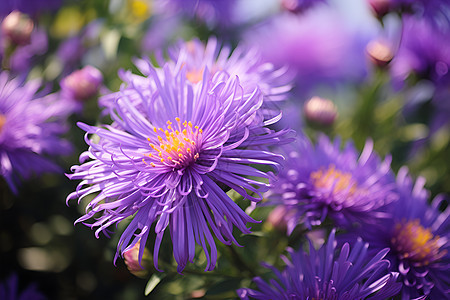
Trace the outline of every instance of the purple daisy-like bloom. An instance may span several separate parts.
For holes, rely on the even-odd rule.
[[[12,274],[7,280],[2,283],[0,281],[0,299],[7,300],[43,300],[48,299],[42,293],[38,291],[36,284],[31,284],[21,291],[19,291],[19,285],[18,278],[17,274]]]
[[[214,27],[219,25],[222,26],[228,26],[234,23],[234,11],[237,1],[235,0],[164,0],[160,1],[167,4],[167,9],[177,13],[181,12],[188,17],[200,20],[210,26]]]
[[[387,157],[382,161],[373,151],[373,142],[368,140],[360,156],[352,143],[348,142],[341,151],[341,140],[337,138],[332,143],[326,135],[320,135],[315,148],[306,137],[302,137],[296,146],[288,149],[286,167],[278,177],[273,179],[271,190],[266,194],[270,204],[285,205],[291,214],[286,215],[289,235],[298,224],[304,223],[307,227],[321,224],[327,216],[339,226],[349,227],[355,223],[364,224],[377,222],[387,217],[383,210],[389,203],[395,200],[396,196],[393,191],[395,187],[395,179],[390,167],[391,158]]]
[[[48,95],[42,98],[36,93],[39,88],[39,83],[35,81],[22,84],[19,79],[9,79],[9,74],[1,71],[0,76],[0,169],[1,175],[6,181],[14,193],[18,193],[17,184],[21,178],[27,179],[34,173],[39,174],[45,172],[63,172],[59,167],[43,155],[49,156],[69,154],[71,147],[69,143],[59,137],[68,129],[64,124],[67,114],[57,100],[56,95]]]
[[[295,73],[297,86],[299,91],[309,97],[313,96],[315,88],[322,85],[332,86],[344,82],[359,82],[367,73],[365,63],[364,48],[369,38],[369,34],[361,29],[352,28],[350,24],[345,24],[342,16],[335,9],[323,5],[308,10],[300,15],[289,13],[283,13],[248,30],[245,39],[260,49],[263,59],[272,63],[276,66],[289,66],[290,70]]]
[[[45,11],[52,11],[57,9],[61,6],[62,0],[2,0],[0,3],[0,16],[4,16],[15,10],[22,11],[20,12],[26,13],[33,16]]]
[[[292,260],[285,257],[283,259],[288,266],[281,272],[274,267],[268,265],[264,265],[273,271],[277,279],[271,279],[268,283],[259,277],[253,278],[259,290],[245,288],[238,290],[238,296],[242,299],[323,299],[355,300],[364,299],[385,299],[397,295],[402,285],[396,282],[399,273],[388,273],[389,260],[384,259],[389,249],[383,249],[372,257],[368,253],[368,244],[359,240],[350,248],[349,243],[343,244],[338,256],[336,252],[335,229],[330,234],[327,242],[317,251],[310,241],[308,254],[301,250],[297,251],[287,248]]]
[[[400,272],[400,277],[404,284],[401,292],[403,300],[426,296],[430,299],[448,299],[450,290],[450,257],[449,253],[450,247],[450,207],[443,212],[439,210],[444,201],[444,197],[438,195],[429,206],[428,202],[429,194],[424,187],[425,182],[424,178],[418,178],[415,183],[408,174],[407,168],[403,167],[398,172],[397,179],[398,191],[401,197],[390,208],[391,218],[375,226],[369,226],[355,234],[367,241],[374,252],[387,247],[392,248],[387,257],[391,262],[391,270]]]
[[[96,236],[110,226],[134,216],[119,240],[116,257],[132,247],[140,240],[139,258],[141,259],[148,236],[153,226],[156,234],[154,249],[154,264],[158,268],[158,253],[166,228],[170,231],[174,255],[180,273],[194,258],[196,244],[201,245],[207,259],[206,270],[213,270],[218,256],[213,236],[225,244],[237,243],[231,232],[234,226],[244,233],[250,233],[247,222],[255,222],[225,192],[221,187],[234,189],[246,199],[258,202],[262,197],[261,193],[268,189],[268,184],[257,178],[266,179],[270,176],[252,166],[256,164],[277,169],[284,158],[269,151],[268,146],[282,142],[288,130],[276,132],[265,127],[276,120],[264,120],[259,110],[263,102],[263,97],[257,88],[250,96],[244,93],[237,77],[230,77],[219,72],[212,76],[206,67],[202,79],[197,85],[187,80],[186,68],[174,74],[168,64],[159,72],[148,62],[142,72],[148,76],[130,76],[126,86],[114,94],[115,100],[109,111],[114,122],[112,126],[95,127],[80,123],[80,127],[87,132],[86,141],[91,148],[80,156],[81,165],[72,167],[73,174],[67,176],[71,179],[82,180],[76,191],[70,194],[67,199],[81,199],[90,194],[99,192],[87,207],[86,214],[77,221],[85,221],[95,216],[96,220],[90,227],[97,227]],[[95,139],[87,138],[91,134],[96,135]]]
[[[424,19],[420,19],[413,17],[405,17],[403,19],[403,27],[401,44],[391,64],[393,76],[398,80],[405,80],[410,73],[415,73],[420,78],[428,79],[432,81],[438,86],[446,87],[450,82],[450,28],[447,30],[437,30],[431,23]]]
[[[290,81],[291,77],[287,72],[287,68],[276,68],[270,63],[263,60],[257,49],[253,47],[239,46],[232,51],[230,47],[224,46],[221,48],[216,38],[211,37],[206,44],[196,39],[187,42],[181,41],[175,46],[168,49],[169,65],[173,73],[184,71],[187,80],[194,85],[202,81],[205,70],[208,69],[214,80],[222,80],[222,76],[213,76],[216,74],[221,74],[227,76],[238,76],[241,85],[243,89],[244,94],[250,95],[254,92],[255,88],[259,89],[263,95],[263,104],[260,110],[266,116],[270,118],[280,114],[278,102],[286,100],[291,89]],[[154,84],[148,81],[144,82],[129,72],[123,72],[121,77],[127,84],[131,80],[139,80],[141,85]],[[99,105],[107,107],[111,105],[114,101],[114,95],[110,95],[102,98]],[[145,60],[137,59],[136,64],[144,74],[148,74],[148,65]],[[160,65],[164,65],[164,59],[160,52]],[[162,73],[164,71],[158,68],[158,72]]]

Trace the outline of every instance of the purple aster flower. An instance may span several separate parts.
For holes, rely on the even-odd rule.
[[[283,257],[287,267],[281,272],[274,267],[266,265],[274,274],[276,278],[266,282],[260,277],[253,278],[259,290],[245,288],[238,290],[238,296],[242,299],[336,299],[344,300],[375,299],[385,299],[397,295],[402,285],[396,282],[399,273],[389,273],[387,269],[390,263],[384,258],[390,249],[383,249],[372,257],[368,253],[368,244],[359,240],[350,248],[349,244],[345,243],[340,250],[340,254],[336,253],[335,231],[333,230],[329,236],[328,242],[316,251],[311,241],[309,245],[309,255],[301,249],[297,252],[292,249],[287,248],[292,260]]]
[[[34,16],[42,12],[49,11],[53,11],[57,9],[61,6],[62,0],[2,0],[0,3],[0,16],[5,16],[12,12],[12,11],[17,10],[30,15]]]
[[[449,28],[450,23],[450,3],[445,0],[367,0],[377,17],[381,18],[389,12],[398,12],[404,14],[413,14],[419,18],[426,19],[439,27],[443,26]]]
[[[32,284],[28,286],[23,290],[19,292],[19,285],[18,278],[17,274],[13,274],[5,281],[0,283],[0,299],[7,300],[44,300],[48,298],[38,291],[36,284]]]
[[[260,89],[263,95],[264,99],[262,110],[264,115],[271,117],[280,114],[277,102],[287,99],[291,88],[289,75],[286,68],[276,68],[270,63],[265,62],[256,48],[252,47],[238,46],[233,52],[230,47],[225,46],[220,49],[220,45],[215,38],[210,38],[206,44],[196,39],[187,42],[181,41],[175,46],[169,49],[168,54],[170,61],[169,63],[174,73],[185,70],[186,78],[193,84],[198,84],[203,78],[203,73],[207,68],[212,75],[217,73],[224,74],[228,76],[239,76],[240,85],[244,88],[244,93],[250,95],[256,88]],[[135,63],[143,70],[144,74],[148,74],[146,62],[138,59]],[[100,102],[101,105],[108,106],[114,101],[114,97],[105,97]],[[128,81],[127,77],[132,77],[133,75],[129,73],[122,76],[125,81]],[[160,65],[164,65],[162,55],[160,55]],[[220,76],[217,76],[218,80],[222,80]]]
[[[221,26],[230,26],[234,21],[234,11],[237,1],[235,0],[162,0],[162,3],[167,2],[167,9],[176,13],[182,12],[181,13],[190,18],[194,18],[203,22],[212,27]]]
[[[394,77],[398,80],[405,80],[410,73],[414,73],[420,78],[428,79],[434,82],[437,86],[441,85],[444,86],[450,84],[450,28],[447,30],[438,30],[426,20],[413,17],[403,17],[403,29],[401,42],[397,53],[392,62],[392,72]]]
[[[14,193],[18,193],[17,184],[21,178],[27,179],[34,173],[39,174],[45,172],[63,172],[59,167],[43,155],[49,156],[67,154],[71,151],[70,145],[59,136],[68,129],[64,125],[66,113],[61,105],[57,101],[56,95],[48,95],[42,98],[36,93],[39,87],[39,83],[35,81],[24,84],[20,83],[19,79],[8,79],[9,74],[3,70],[0,74],[0,169],[1,175],[6,181]]]
[[[313,96],[312,91],[320,85],[328,85],[332,86],[338,83],[358,81],[366,74],[365,58],[363,50],[367,42],[366,33],[351,29],[349,25],[344,23],[341,15],[331,8],[326,6],[319,6],[305,12],[304,14],[298,15],[287,13],[279,15],[249,30],[245,37],[250,43],[260,48],[263,58],[277,66],[289,66],[291,71],[296,74],[296,82],[299,90],[307,96]]]
[[[391,73],[393,77],[394,85],[401,87],[406,80],[411,77],[418,80],[420,84],[414,81],[416,91],[412,94],[406,108],[407,113],[412,111],[425,101],[431,100],[431,107],[433,108],[430,127],[430,136],[440,128],[449,122],[450,106],[448,99],[450,95],[450,27],[442,30],[437,29],[434,25],[425,19],[419,19],[411,16],[403,18],[403,26],[402,39],[398,52],[391,63]],[[428,97],[416,96],[427,93]]]
[[[86,215],[77,220],[82,222],[95,217],[92,228],[97,227],[96,236],[113,225],[133,216],[132,220],[120,237],[116,257],[131,248],[140,240],[139,260],[141,259],[148,236],[152,229],[156,234],[154,249],[154,264],[158,268],[158,253],[166,229],[170,231],[174,255],[180,273],[194,258],[196,244],[201,245],[207,259],[206,270],[213,270],[218,256],[213,236],[226,245],[237,242],[232,233],[233,226],[245,233],[250,233],[247,222],[255,222],[223,191],[231,188],[247,199],[258,202],[262,197],[261,193],[268,189],[268,185],[257,178],[266,179],[270,176],[251,165],[257,164],[277,169],[284,158],[269,151],[268,146],[282,142],[287,131],[274,132],[266,127],[275,120],[264,120],[258,110],[262,105],[263,97],[257,88],[251,95],[245,94],[236,76],[231,77],[218,71],[213,77],[206,67],[202,79],[197,85],[188,80],[186,67],[174,73],[168,64],[159,70],[155,70],[148,61],[146,66],[140,61],[141,72],[147,76],[129,75],[127,85],[114,95],[115,99],[109,110],[114,123],[110,126],[95,127],[80,123],[79,127],[87,132],[86,141],[91,148],[80,156],[81,165],[72,167],[73,174],[67,176],[71,179],[82,180],[76,191],[70,194],[67,199],[81,199],[90,194],[98,193],[87,207]],[[90,140],[89,135],[96,135]]]
[[[390,168],[391,157],[387,157],[382,161],[373,151],[373,142],[368,139],[360,156],[352,143],[348,142],[341,151],[341,140],[336,138],[334,142],[330,141],[326,135],[320,135],[315,148],[306,137],[301,138],[298,144],[288,150],[286,167],[279,176],[272,181],[272,189],[266,194],[270,204],[284,204],[291,213],[286,215],[289,235],[296,226],[303,223],[308,227],[321,224],[328,215],[338,226],[351,227],[354,223],[365,224],[380,221],[387,217],[383,211],[384,207],[397,198],[394,193],[395,183],[394,176]]]
[[[408,169],[404,167],[399,170],[397,177],[398,191],[401,197],[390,208],[391,218],[375,226],[368,226],[355,234],[361,237],[370,244],[371,249],[375,252],[386,247],[392,249],[387,257],[391,263],[391,270],[400,272],[400,277],[403,282],[402,299],[413,299],[424,295],[432,299],[448,299],[450,290],[450,256],[449,252],[450,248],[450,207],[441,213],[439,209],[445,201],[442,196],[436,197],[429,206],[428,201],[429,193],[424,188],[425,178],[418,178],[414,184],[408,173]]]

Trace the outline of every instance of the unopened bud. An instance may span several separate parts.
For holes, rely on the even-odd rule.
[[[130,249],[123,253],[125,263],[130,273],[136,276],[141,278],[145,278],[148,274],[151,267],[151,255],[147,248],[144,248],[143,256],[141,262],[139,262],[139,256],[140,240]]]
[[[373,64],[380,67],[384,67],[389,64],[389,63],[393,58],[393,52],[391,46],[386,42],[379,40],[375,40],[370,42],[369,43],[366,47],[366,51],[370,60],[371,60]]]
[[[329,126],[333,124],[338,115],[337,108],[331,100],[321,98],[316,96],[317,97],[313,97],[304,104],[304,113],[306,120],[314,124],[322,126]]]
[[[391,8],[391,0],[368,0],[370,7],[371,5],[372,10],[376,17],[380,19],[388,13],[390,13],[389,12]]]
[[[71,97],[77,100],[82,101],[86,100],[96,95],[102,83],[103,79],[101,72],[97,69],[91,66],[85,66],[83,69],[75,71],[66,77],[61,81],[61,89]]]
[[[323,0],[281,0],[281,8],[284,10],[294,13],[301,13],[320,2],[323,2]]]
[[[32,30],[33,32],[34,25],[33,21],[29,17],[29,16],[18,11],[12,11],[9,15],[5,17],[1,24],[2,33],[13,43],[16,45],[25,45],[29,43],[31,38]]]
[[[267,223],[271,225],[274,228],[280,231],[285,232],[287,229],[287,225],[286,216],[288,211],[285,205],[278,205],[270,212],[267,218]]]

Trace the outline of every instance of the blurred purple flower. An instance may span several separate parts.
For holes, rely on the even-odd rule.
[[[56,54],[62,65],[62,75],[66,76],[74,70],[78,68],[82,61],[84,57],[88,52],[89,48],[98,43],[98,38],[103,24],[103,20],[94,20],[88,24],[77,34],[66,39],[59,44]]]
[[[390,168],[390,156],[383,161],[373,152],[373,144],[369,139],[358,159],[358,152],[349,141],[341,151],[341,142],[339,138],[332,142],[324,135],[320,135],[315,148],[306,137],[300,138],[298,143],[291,147],[286,147],[287,157],[286,168],[273,180],[271,189],[267,194],[268,203],[277,205],[284,204],[291,213],[286,215],[289,235],[297,225],[303,223],[308,227],[321,224],[328,215],[338,226],[350,227],[356,222],[361,225],[380,221],[388,217],[383,211],[388,204],[396,199],[394,192],[395,183],[394,176]]]
[[[408,169],[404,167],[399,170],[397,177],[398,192],[401,197],[390,208],[391,218],[375,226],[368,226],[355,233],[369,243],[373,253],[389,246],[391,250],[387,257],[391,263],[391,270],[400,272],[400,277],[404,284],[401,292],[403,300],[416,298],[425,295],[430,299],[449,299],[450,281],[449,275],[450,263],[450,217],[450,207],[441,213],[439,209],[445,201],[443,196],[437,196],[432,202],[430,207],[428,203],[429,193],[424,187],[425,182],[424,178],[418,178],[414,184],[408,173]]]
[[[59,167],[44,156],[48,156],[69,154],[71,147],[67,141],[61,139],[60,135],[68,129],[64,125],[66,114],[63,107],[58,104],[56,95],[49,95],[41,97],[36,93],[39,87],[39,83],[35,81],[24,84],[20,83],[18,79],[9,79],[9,74],[4,71],[0,75],[0,169],[1,175],[6,181],[14,193],[18,193],[17,184],[21,178],[27,179],[34,173],[39,174],[45,172],[63,172]]]
[[[0,299],[5,300],[43,300],[47,299],[43,294],[38,291],[36,284],[32,284],[26,287],[23,291],[19,291],[19,285],[18,278],[17,274],[12,274],[8,279],[3,282],[0,282]]]
[[[339,254],[336,253],[335,230],[330,233],[327,243],[316,251],[311,241],[309,245],[309,254],[300,249],[298,252],[288,248],[291,259],[283,257],[287,267],[281,272],[274,267],[264,264],[267,268],[271,269],[276,278],[272,279],[268,283],[259,277],[253,279],[259,290],[244,288],[238,290],[238,296],[242,299],[260,299],[264,300],[277,299],[338,299],[342,300],[379,299],[387,299],[398,294],[402,283],[397,283],[398,273],[388,273],[389,262],[384,258],[389,249],[383,249],[372,257],[367,254],[368,244],[358,240],[351,249],[348,243],[343,244]]]
[[[0,39],[0,57],[2,60],[3,68],[10,70],[12,74],[26,73],[30,70],[33,64],[33,61],[37,56],[45,54],[48,48],[48,40],[47,35],[44,29],[34,26],[32,21],[28,19],[25,15],[20,16],[19,12],[15,11],[2,20],[2,27]],[[20,25],[8,24],[11,23],[29,23]],[[13,18],[12,22],[9,18]],[[21,21],[18,20],[20,17]]]
[[[406,105],[405,112],[408,113],[415,110],[422,102],[431,100],[433,111],[433,115],[430,126],[430,136],[444,125],[449,123],[450,105],[450,68],[450,27],[445,30],[440,30],[427,20],[423,19],[418,19],[412,16],[408,17],[403,17],[403,30],[401,43],[398,52],[391,63],[391,71],[394,85],[398,88],[404,85],[405,81],[412,75],[418,82],[412,82],[414,85],[409,101]],[[421,98],[421,94],[429,95]],[[413,101],[417,97],[421,101]],[[431,92],[426,92],[431,89]]]
[[[22,46],[16,48],[12,54],[10,58],[10,64],[9,68],[12,73],[26,73],[30,70],[33,65],[33,60],[38,56],[45,54],[48,48],[48,39],[47,35],[45,31],[41,29],[37,29],[33,31],[31,36],[31,40],[29,44]]]
[[[446,0],[367,0],[370,5],[377,16],[377,17],[381,18],[389,12],[398,12],[404,15],[414,15],[419,18],[432,23],[438,27],[445,27],[448,29],[450,25],[450,2]]]
[[[162,0],[163,3],[167,3],[167,10],[169,10],[173,13],[181,13],[189,18],[199,20],[212,27],[221,26],[228,27],[234,23],[234,11],[237,1],[238,0]]]
[[[2,0],[0,3],[0,17],[5,16],[12,12],[12,11],[17,10],[30,15],[35,16],[42,12],[48,11],[52,11],[56,10],[61,6],[62,2],[61,0]]]
[[[428,79],[434,82],[437,86],[450,84],[450,28],[444,31],[438,30],[431,24],[425,20],[414,17],[403,17],[403,29],[401,42],[397,53],[392,62],[392,74],[398,80],[405,80],[409,74],[414,73],[420,78]]]
[[[367,41],[360,33],[352,32],[344,22],[342,17],[332,9],[324,6],[311,9],[300,15],[288,14],[282,14],[248,31],[245,38],[249,43],[258,46],[261,50],[264,59],[272,63],[276,66],[289,66],[292,72],[296,73],[298,90],[310,97],[313,90],[322,84],[332,85],[340,82],[359,81],[366,73],[365,59],[363,50]]]
[[[80,127],[87,132],[86,141],[91,148],[80,156],[81,165],[72,167],[73,174],[68,175],[69,179],[82,180],[76,191],[70,194],[67,199],[82,199],[88,195],[99,192],[86,208],[86,215],[77,220],[82,222],[95,217],[92,228],[97,227],[96,237],[112,225],[134,216],[119,240],[116,258],[132,247],[140,240],[139,260],[141,259],[148,236],[154,223],[156,236],[154,248],[154,263],[157,268],[159,249],[166,229],[170,230],[175,258],[180,273],[194,258],[196,244],[202,245],[207,261],[206,270],[213,270],[218,256],[213,236],[226,245],[237,242],[232,233],[234,225],[243,233],[250,233],[247,222],[255,222],[220,188],[233,189],[247,199],[260,202],[262,193],[268,189],[268,184],[261,182],[270,175],[251,166],[257,164],[277,169],[284,158],[269,151],[267,147],[284,141],[286,131],[276,132],[268,129],[259,111],[264,99],[257,88],[252,94],[245,94],[237,77],[218,72],[213,76],[205,65],[201,81],[195,84],[187,79],[188,68],[183,68],[175,74],[168,64],[162,69],[155,70],[149,62],[140,61],[139,67],[145,76],[128,74],[126,87],[114,94],[115,100],[109,105],[109,112],[114,122],[112,126],[95,127],[80,123]],[[95,139],[87,139],[90,134],[96,135]]]

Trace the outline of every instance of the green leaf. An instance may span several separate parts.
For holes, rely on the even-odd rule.
[[[151,277],[147,283],[146,287],[144,292],[145,296],[148,296],[160,282],[165,276],[165,274],[159,273],[154,273]]]

